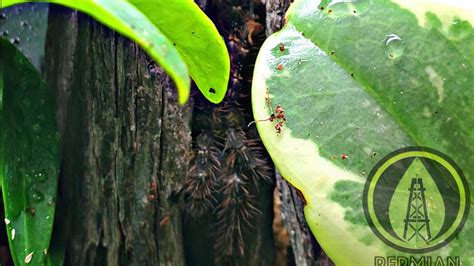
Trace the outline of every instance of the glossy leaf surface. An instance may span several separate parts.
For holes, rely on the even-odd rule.
[[[88,14],[110,28],[135,41],[169,74],[176,84],[178,90],[180,103],[184,104],[189,97],[190,87],[189,73],[207,99],[214,103],[219,103],[223,98],[225,94],[230,71],[230,63],[225,44],[212,23],[193,1],[185,0],[168,1],[116,0],[86,0],[82,1],[62,0],[41,0],[40,2],[47,2],[66,6]],[[36,1],[18,0],[5,0],[2,7],[7,7],[12,5]]]
[[[267,119],[279,104],[285,109],[286,120],[279,135],[275,129],[276,122],[257,122],[258,130],[267,149],[284,177],[302,191],[308,203],[305,214],[312,231],[326,252],[337,265],[373,265],[375,256],[410,255],[394,249],[382,242],[368,226],[362,204],[364,185],[369,174],[380,159],[398,149],[411,146],[424,146],[443,152],[455,161],[463,171],[472,189],[474,181],[474,87],[474,38],[472,5],[456,6],[452,3],[444,3],[425,1],[329,1],[304,0],[295,2],[287,13],[288,23],[283,30],[270,37],[263,46],[257,60],[252,93],[255,119]],[[474,217],[471,213],[461,233],[446,246],[428,254],[432,256],[460,256],[463,265],[474,265],[474,247],[471,240],[474,236]],[[267,100],[267,91],[271,101],[271,108]]]
[[[55,212],[57,183],[59,170],[59,140],[52,92],[48,90],[36,69],[21,52],[6,40],[1,39],[2,64],[1,75],[3,77],[1,105],[1,145],[0,171],[5,209],[6,226],[13,258],[16,265],[43,265],[48,251]]]
[[[130,2],[152,21],[169,39],[180,53],[187,65],[192,78],[195,82],[200,90],[207,99],[213,103],[218,103],[222,101],[225,95],[229,77],[230,69],[230,61],[227,49],[223,39],[212,22],[192,0],[173,0],[175,1],[163,0],[152,1],[146,0],[130,0]]]

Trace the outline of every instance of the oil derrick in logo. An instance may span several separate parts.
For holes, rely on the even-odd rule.
[[[411,241],[413,238],[418,239],[418,236],[427,243],[431,238],[430,226],[429,225],[430,221],[428,215],[425,194],[425,189],[423,185],[423,178],[412,178],[411,185],[409,189],[409,194],[408,205],[407,207],[403,237],[407,241]]]
[[[386,244],[399,251],[419,254],[434,251],[449,243],[462,228],[468,217],[470,204],[469,185],[460,168],[450,158],[436,150],[422,147],[408,147],[393,152],[384,157],[374,168],[368,178],[365,186],[363,199],[364,211],[368,224],[377,237]]]

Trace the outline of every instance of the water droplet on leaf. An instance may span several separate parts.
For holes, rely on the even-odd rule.
[[[33,190],[31,197],[33,201],[38,202],[40,202],[44,200],[44,194],[37,190]]]
[[[41,128],[39,124],[37,123],[36,123],[32,125],[32,128],[34,132],[39,132]]]
[[[40,182],[41,183],[45,183],[48,179],[47,174],[46,176],[45,171],[42,171],[34,175],[35,179],[36,180]]]
[[[386,47],[385,48],[385,52],[388,57],[388,58],[393,59],[400,57],[403,53],[405,48],[405,44],[399,36],[395,34],[390,34],[388,35],[387,35],[384,41]]]
[[[17,38],[11,38],[10,41],[12,44],[20,44],[21,40],[20,42],[20,38],[16,37]]]

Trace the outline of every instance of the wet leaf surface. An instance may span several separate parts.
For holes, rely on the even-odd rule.
[[[1,152],[0,165],[3,196],[5,207],[5,218],[9,221],[7,228],[11,250],[15,264],[20,265],[28,264],[39,265],[44,262],[50,241],[55,211],[57,182],[59,170],[59,137],[57,127],[52,93],[46,87],[39,73],[24,55],[6,40],[1,39],[2,62],[1,75],[3,77],[1,95]]]

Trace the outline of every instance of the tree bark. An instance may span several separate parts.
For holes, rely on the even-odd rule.
[[[52,5],[50,13],[46,49],[45,78],[57,97],[57,117],[61,135],[62,155],[55,234],[65,233],[65,265],[185,265],[181,229],[181,211],[177,197],[188,168],[190,145],[191,141],[189,123],[191,116],[191,103],[183,107],[178,106],[175,90],[168,77],[158,68],[148,69],[149,60],[144,52],[134,43],[109,30],[85,15]]]

